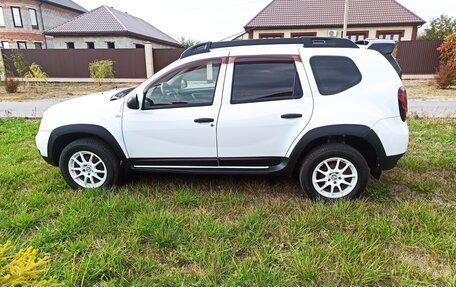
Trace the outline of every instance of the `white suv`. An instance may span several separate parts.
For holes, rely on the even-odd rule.
[[[297,39],[250,40],[201,44],[185,51],[180,59],[135,88],[122,91],[113,91],[82,97],[56,105],[45,112],[36,141],[41,154],[48,163],[60,167],[63,176],[71,188],[106,188],[116,185],[121,175],[127,171],[196,174],[288,175],[298,175],[303,189],[314,200],[331,200],[356,197],[367,187],[369,172],[379,179],[382,170],[392,169],[407,149],[409,132],[406,121],[407,99],[400,78],[390,63],[377,51],[362,49],[347,39],[305,37]]]

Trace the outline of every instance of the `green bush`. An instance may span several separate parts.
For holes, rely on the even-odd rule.
[[[29,66],[21,51],[19,49],[12,51],[11,57],[14,66],[17,72],[20,77],[24,77],[29,70]]]
[[[34,84],[36,87],[43,86],[47,84],[48,75],[43,71],[41,66],[35,63],[34,63],[29,67],[29,71],[25,74],[24,78],[27,79],[35,79],[39,81],[34,82]]]
[[[18,80],[10,78],[6,78],[4,84],[5,82],[5,89],[7,92],[8,93],[16,93],[20,84],[20,82]]]
[[[113,78],[114,76],[113,65],[113,61],[109,60],[97,60],[89,64],[89,69],[91,78],[99,85],[101,85],[104,80],[104,79]]]

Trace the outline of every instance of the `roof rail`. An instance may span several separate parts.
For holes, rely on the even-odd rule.
[[[303,37],[299,38],[270,39],[241,40],[221,42],[208,42],[200,44],[194,46],[189,48],[182,53],[181,59],[194,55],[211,52],[211,49],[246,46],[265,45],[290,44],[302,44],[306,48],[360,48],[354,43],[348,39],[341,38],[321,37]]]

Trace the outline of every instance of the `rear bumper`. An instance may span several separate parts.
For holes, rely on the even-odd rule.
[[[399,155],[403,155],[407,151],[409,140],[409,131],[407,123],[402,121],[400,117],[394,117],[381,120],[374,125],[372,129],[376,134],[382,143],[386,158],[387,157],[396,157]]]

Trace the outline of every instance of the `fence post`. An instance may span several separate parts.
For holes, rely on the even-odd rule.
[[[146,68],[146,72],[147,78],[150,78],[154,73],[154,67],[153,50],[152,43],[150,42],[146,42],[145,45],[145,52]]]
[[[0,80],[3,81],[5,80],[6,74],[6,70],[3,57],[3,49],[0,49]]]

